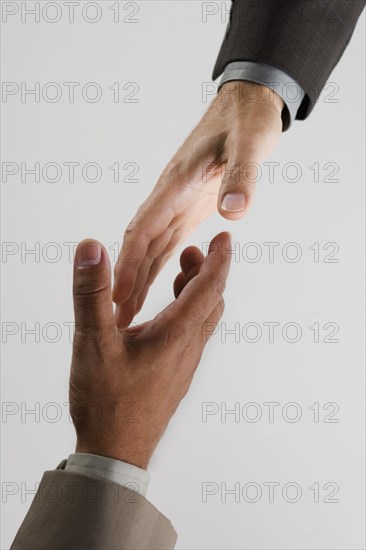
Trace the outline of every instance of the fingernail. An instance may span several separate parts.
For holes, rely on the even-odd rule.
[[[100,263],[102,256],[102,248],[100,244],[96,242],[88,242],[83,245],[78,247],[77,252],[77,261],[78,267],[88,267],[96,265]]]
[[[224,196],[222,203],[222,209],[231,212],[238,212],[244,210],[245,206],[245,197],[243,193],[229,193]]]

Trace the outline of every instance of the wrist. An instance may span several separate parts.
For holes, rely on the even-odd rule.
[[[285,105],[283,99],[272,89],[265,85],[243,80],[232,80],[224,83],[219,90],[217,98],[219,102],[225,106],[232,105],[266,105],[271,104],[277,111],[280,117]]]

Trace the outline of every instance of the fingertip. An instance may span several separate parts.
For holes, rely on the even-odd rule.
[[[119,329],[123,329],[128,327],[131,323],[136,313],[137,297],[133,300],[132,300],[122,305],[118,304],[116,305],[115,316],[115,322]]]
[[[104,271],[108,272],[110,278],[110,263],[108,253],[102,244],[95,239],[83,239],[78,245],[75,250],[74,259],[74,277],[80,277],[82,271],[88,272],[91,270]]]
[[[183,273],[187,274],[193,266],[201,264],[204,258],[203,253],[197,247],[193,246],[189,246],[181,252],[180,261],[180,265]]]
[[[211,273],[213,272],[219,275],[224,281],[227,278],[231,263],[233,253],[233,249],[231,235],[229,232],[222,232],[212,239],[209,248],[207,256],[207,261],[204,263],[208,266],[205,269],[206,273]]]
[[[120,305],[118,304],[116,305],[115,314],[115,322],[117,326],[119,329],[123,329],[127,327],[130,323],[126,318]]]
[[[237,213],[244,212],[246,205],[246,198],[244,192],[234,192],[230,191],[223,195],[221,202],[221,208],[224,212],[233,213]]]
[[[134,287],[136,279],[136,271],[132,269],[126,264],[114,269],[114,282],[113,287],[112,298],[114,302],[119,304],[123,304],[129,300],[132,294]]]
[[[141,310],[144,303],[150,287],[147,283],[145,287],[139,295],[137,300],[136,307],[136,313],[134,314],[138,314]]]
[[[74,263],[77,268],[88,268],[101,264],[104,260],[108,259],[108,255],[102,244],[98,241],[93,239],[85,239],[78,244],[75,252]]]
[[[222,248],[224,248],[226,253],[227,252],[231,251],[231,242],[232,240],[231,233],[226,231],[220,233],[213,238],[211,242],[209,247],[208,254],[217,253],[222,251]]]
[[[245,211],[235,212],[230,212],[223,210],[219,205],[218,207],[218,211],[220,215],[224,218],[229,221],[236,221],[240,220],[244,217],[246,212]]]

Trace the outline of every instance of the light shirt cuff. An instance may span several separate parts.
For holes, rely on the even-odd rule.
[[[219,90],[223,84],[229,81],[242,80],[253,82],[266,86],[274,91],[283,99],[285,106],[282,112],[283,127],[283,131],[288,129],[296,115],[305,95],[303,88],[294,80],[281,70],[265,64],[248,61],[240,61],[230,63],[226,66],[221,80],[219,86]]]
[[[116,483],[136,492],[145,497],[150,479],[150,474],[145,470],[135,466],[116,459],[101,456],[87,453],[76,453],[69,456],[64,467],[65,470],[87,476],[101,479]]]

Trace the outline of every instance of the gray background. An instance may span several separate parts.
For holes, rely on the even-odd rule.
[[[309,119],[290,128],[268,162],[278,163],[272,182],[268,165],[262,170],[254,206],[246,219],[232,224],[215,215],[194,232],[188,243],[203,247],[220,230],[231,230],[236,251],[226,294],[226,310],[216,335],[211,339],[189,394],[171,422],[151,462],[148,499],[170,518],[179,534],[177,549],[364,549],[364,372],[363,368],[364,184],[364,15],[349,46]],[[71,345],[68,326],[73,320],[71,293],[72,267],[69,244],[90,236],[115,249],[129,220],[152,188],[164,166],[207,107],[202,95],[225,31],[229,2],[120,2],[120,22],[113,22],[112,2],[99,2],[100,21],[89,23],[98,13],[81,1],[72,24],[64,2],[50,5],[37,22],[21,10],[35,7],[35,2],[12,2],[20,11],[2,22],[2,80],[31,88],[39,81],[41,92],[39,103],[20,93],[3,97],[2,260],[3,285],[2,296],[2,548],[8,548],[30,504],[34,488],[41,475],[73,451],[74,437],[66,406]],[[137,321],[151,318],[172,299],[172,282],[178,270],[178,253],[159,276]],[[83,98],[81,89],[89,82],[97,82],[103,96],[95,104]],[[21,179],[21,162],[29,168],[39,161],[41,172],[39,184],[28,173]],[[96,172],[80,169],[87,163],[97,163],[103,172],[99,182],[89,182]],[[56,81],[63,92],[59,101],[51,102],[52,89],[43,86]],[[66,82],[79,82],[74,103],[69,102]],[[53,167],[42,170],[51,161],[63,169],[58,182],[47,181],[56,175]],[[5,178],[6,162],[19,164],[19,173]],[[115,103],[109,85],[120,82],[121,100]],[[71,183],[65,162],[79,162]],[[120,163],[120,182],[114,182],[110,165]],[[271,343],[267,322],[279,323]],[[268,482],[278,483],[270,503]],[[206,402],[215,413],[202,420]],[[207,482],[216,494],[202,498]],[[273,262],[269,257],[269,242],[276,243]],[[132,104],[127,100],[137,84],[139,89]],[[275,403],[273,422],[269,418],[269,403]],[[225,413],[225,408],[239,410],[239,417]],[[236,485],[240,495],[224,494]],[[319,484],[319,502],[315,502],[315,483]],[[315,327],[319,325],[319,342],[315,342]],[[319,422],[313,414],[319,403]],[[125,179],[138,166],[138,174]],[[205,18],[207,10],[218,12]],[[238,334],[225,334],[236,327]],[[34,327],[37,335],[25,332]]]

